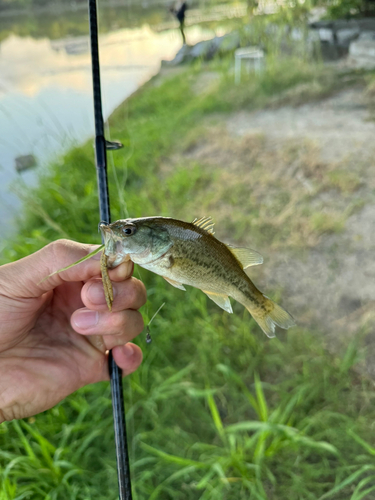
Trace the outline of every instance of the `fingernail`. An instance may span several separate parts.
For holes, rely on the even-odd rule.
[[[79,328],[83,329],[87,329],[92,327],[98,324],[99,316],[98,312],[96,311],[87,310],[85,311],[80,311],[74,315],[73,319],[73,323]]]
[[[128,278],[132,275],[133,269],[133,262],[129,260],[129,261],[124,262],[117,267],[116,270],[116,275],[118,279],[123,280],[127,279]]]
[[[125,356],[129,358],[133,356],[134,352],[134,349],[132,345],[128,344],[127,344],[123,346],[123,352]]]
[[[93,304],[97,305],[104,304],[106,303],[104,291],[103,286],[101,282],[95,282],[90,285],[87,291],[87,295],[89,299]],[[115,297],[115,288],[113,285],[113,293]]]

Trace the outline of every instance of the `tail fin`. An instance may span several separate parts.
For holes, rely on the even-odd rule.
[[[251,304],[245,306],[266,335],[270,338],[275,337],[275,327],[276,325],[284,329],[287,329],[296,325],[292,316],[284,309],[265,296],[265,308],[258,307]]]

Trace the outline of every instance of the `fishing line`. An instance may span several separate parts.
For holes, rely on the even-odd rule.
[[[129,217],[129,212],[128,214],[127,206],[124,195],[127,178],[127,162],[130,157],[133,152],[131,152],[130,156],[128,154],[128,158],[123,158],[123,163],[122,168],[124,172],[123,188],[121,188],[120,182],[118,176],[116,166],[115,166],[113,154],[109,155],[111,167],[113,174],[114,178],[121,211],[121,218],[125,217],[125,218]],[[111,141],[109,119],[105,127],[106,128],[106,132],[109,138],[109,141]]]
[[[131,157],[133,156],[135,148],[134,145],[135,142],[132,134],[131,131],[128,126],[128,114],[129,110],[128,109],[128,105],[126,105],[125,108],[125,128],[129,139],[128,150],[128,155],[125,157],[124,155],[124,163],[125,167],[124,170],[123,183],[125,187],[127,181],[128,175],[128,163]]]
[[[150,321],[148,323],[146,327],[146,341],[148,344],[152,342],[151,334],[150,329],[150,325],[156,316],[163,307],[164,307],[165,303],[165,301],[158,309],[152,317]]]
[[[145,328],[146,328],[146,341],[149,345],[152,341],[150,327],[150,326],[152,322],[156,316],[164,306],[166,302],[163,302],[163,303],[157,310],[149,321]],[[136,270],[139,278],[141,282],[143,282],[139,267],[138,265]],[[147,301],[146,308],[146,315],[148,318],[148,313],[149,309],[148,302],[150,301]]]
[[[116,169],[112,160],[112,167],[113,169],[116,187],[119,199],[124,211],[124,216],[127,217],[129,216],[126,203],[124,197],[125,190],[128,178],[128,162],[133,155],[135,147],[134,146],[134,139],[128,126],[128,106],[126,102],[124,115],[125,129],[126,133],[129,139],[129,144],[127,144],[127,154],[122,154],[122,166],[123,176],[120,182]],[[108,132],[110,139],[110,135],[109,118],[107,121],[106,129]]]

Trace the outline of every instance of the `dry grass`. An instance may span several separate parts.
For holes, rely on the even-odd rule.
[[[210,180],[197,195],[197,199],[190,199],[191,206],[196,206],[199,198],[199,204],[204,213],[214,213],[221,226],[221,233],[233,240],[233,230],[237,239],[245,242],[248,233],[260,244],[266,239],[274,248],[285,247],[303,248],[317,246],[323,234],[341,232],[345,226],[345,221],[351,212],[343,209],[346,194],[355,192],[361,185],[361,179],[358,173],[348,171],[346,166],[339,163],[323,163],[319,157],[319,150],[315,144],[309,141],[299,142],[290,140],[281,145],[274,143],[261,134],[248,135],[241,138],[232,137],[223,125],[201,129],[196,133],[192,134],[183,146],[183,152],[162,163],[161,168],[162,175],[167,175],[176,163],[194,165],[199,164]]]

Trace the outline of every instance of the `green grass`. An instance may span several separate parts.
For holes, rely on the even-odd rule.
[[[298,327],[269,341],[242,307],[235,303],[233,316],[221,311],[199,290],[178,291],[159,278],[139,268],[136,272],[146,283],[149,300],[143,311],[147,322],[163,302],[167,303],[151,325],[152,342],[149,346],[142,335],[138,340],[145,354],[141,368],[124,382],[130,452],[135,500],[190,500],[298,500],[371,498],[375,482],[375,442],[371,428],[375,416],[372,383],[358,376],[355,367],[362,359],[359,338],[334,356],[326,351],[320,331]],[[271,57],[267,71],[256,78],[245,78],[238,88],[227,74],[230,59],[213,61],[208,68],[222,75],[209,91],[197,96],[192,88],[204,70],[199,64],[156,85],[154,79],[110,117],[111,138],[123,141],[125,149],[110,156],[109,177],[113,220],[126,216],[163,215],[191,220],[213,206],[220,173],[185,155],[200,140],[201,133],[218,114],[238,109],[253,109],[270,104],[302,83],[315,78],[324,94],[326,75],[320,65],[294,58],[277,60]],[[83,388],[46,413],[25,420],[0,425],[0,500],[117,499],[117,487],[109,384],[102,383]],[[96,183],[92,141],[72,150],[49,167],[35,190],[23,192],[27,208],[19,222],[19,233],[7,247],[5,261],[19,258],[62,236],[93,243],[99,241]],[[247,220],[257,221],[263,229],[268,220],[259,202],[257,210],[244,204],[242,209],[225,193],[232,226],[224,226],[233,244],[249,227]],[[265,247],[268,238],[283,240],[274,225],[270,233],[256,232],[253,240]],[[289,193],[282,191],[271,208],[277,211],[291,203]],[[337,230],[323,220],[312,217],[312,223],[317,231]],[[239,189],[237,196],[245,202],[245,193]],[[217,237],[223,234],[218,220]]]

